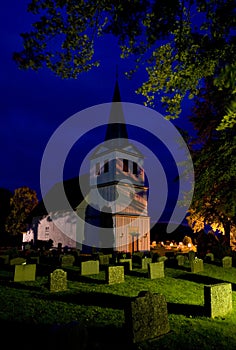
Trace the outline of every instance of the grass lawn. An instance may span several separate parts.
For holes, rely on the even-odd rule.
[[[236,348],[236,267],[226,269],[212,264],[204,264],[204,272],[193,274],[184,268],[180,269],[165,267],[165,278],[151,280],[147,278],[147,271],[135,269],[125,276],[125,282],[121,284],[109,285],[105,283],[105,273],[103,270],[97,275],[79,277],[73,269],[68,270],[68,290],[64,292],[51,293],[48,289],[47,284],[48,280],[47,276],[37,276],[36,281],[20,283],[13,282],[8,271],[0,270],[0,325],[2,334],[7,333],[11,330],[12,336],[5,336],[9,344],[16,345],[25,349],[25,342],[34,343],[47,349],[47,345],[56,349],[74,346],[78,349],[113,349],[136,349],[141,350],[172,349],[197,349],[223,349],[232,350]],[[170,327],[170,332],[159,338],[132,345],[127,342],[124,313],[125,306],[130,297],[136,297],[140,291],[147,291],[164,294],[167,302]],[[225,317],[212,319],[204,316],[204,285],[212,284],[222,282],[232,282],[233,298],[233,311]]]

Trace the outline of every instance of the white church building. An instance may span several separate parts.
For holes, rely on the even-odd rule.
[[[29,230],[23,236],[23,242],[53,240],[53,247],[57,247],[59,243],[63,246],[89,251],[93,248],[100,249],[110,249],[114,251],[132,253],[136,251],[150,251],[150,218],[148,214],[148,188],[145,184],[144,158],[140,151],[129,140],[119,90],[118,81],[116,81],[109,119],[103,143],[98,146],[90,157],[90,173],[83,176],[82,180],[89,190],[85,197],[79,187],[79,178],[74,178],[63,182],[68,201],[73,209],[74,213],[62,207],[55,199],[55,207],[50,213],[46,210],[43,199],[32,212],[29,218]],[[57,183],[45,196],[53,198],[57,196]],[[76,217],[80,218],[79,222]]]

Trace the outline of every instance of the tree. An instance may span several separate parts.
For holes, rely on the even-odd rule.
[[[5,225],[6,219],[10,212],[10,200],[12,196],[13,195],[11,191],[5,188],[0,188],[0,231],[1,237],[5,230]]]
[[[230,233],[232,229],[236,227],[235,207],[236,203],[236,135],[225,135],[225,133],[216,140],[214,140],[200,150],[196,152],[194,161],[195,175],[196,179],[193,200],[191,204],[187,218],[189,224],[196,233],[204,229],[206,223],[210,225],[214,231],[218,230],[225,234],[228,244],[230,243]]]
[[[145,96],[147,104],[154,107],[160,99],[166,110],[166,118],[175,118],[180,115],[184,98],[198,96],[204,78],[214,77],[217,89],[223,89],[228,81],[229,75],[235,76],[235,65],[236,47],[235,32],[236,20],[234,0],[127,0],[114,1],[110,0],[73,1],[69,0],[32,0],[27,9],[37,17],[33,25],[33,30],[22,34],[24,49],[20,52],[14,53],[13,57],[20,68],[25,69],[31,68],[37,70],[45,66],[62,78],[77,78],[80,73],[99,65],[99,61],[94,58],[95,46],[100,36],[107,34],[112,34],[118,38],[122,58],[134,58],[134,69],[126,73],[130,77],[141,65],[146,65],[147,79],[137,91]],[[236,123],[235,112],[235,79],[230,89],[231,103],[226,106],[218,127],[223,128],[232,126]]]
[[[191,144],[195,173],[195,187],[193,199],[187,218],[189,224],[196,233],[204,229],[206,223],[210,225],[214,231],[219,230],[225,234],[228,244],[230,243],[230,233],[236,226],[235,208],[236,202],[236,126],[231,127],[224,130],[216,130],[216,126],[221,117],[223,109],[229,98],[227,88],[223,89],[220,93],[214,85],[213,81],[209,81],[205,84],[206,88],[201,89],[198,100],[194,107],[193,114],[190,119],[197,130],[196,140],[193,140]]]
[[[36,191],[33,190],[28,187],[24,186],[19,188],[15,190],[13,195],[10,201],[10,212],[6,220],[6,230],[10,235],[15,236],[20,236],[26,229],[26,219],[29,214],[32,210],[38,203]]]

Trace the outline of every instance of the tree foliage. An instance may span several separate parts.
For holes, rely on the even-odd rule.
[[[5,230],[5,225],[6,219],[10,212],[10,200],[12,196],[13,195],[11,191],[5,188],[0,188],[0,234],[2,234]]]
[[[201,231],[207,224],[211,226],[214,231],[218,230],[226,235],[229,243],[230,237],[230,233],[236,226],[236,126],[222,130],[216,130],[215,127],[220,118],[225,104],[228,98],[227,89],[222,89],[221,93],[213,86],[213,82],[208,81],[207,88],[201,90],[201,99],[198,99],[196,106],[195,104],[194,112],[190,119],[197,130],[196,142],[192,142],[192,156],[194,164],[195,174],[195,186],[193,200],[187,218],[189,224],[195,232]]]
[[[187,218],[190,225],[196,233],[204,228],[205,223],[206,224],[210,225],[215,232],[217,229],[229,237],[231,227],[236,226],[236,145],[236,136],[234,131],[234,135],[226,135],[225,133],[216,140],[212,140],[208,145],[197,151],[194,157],[195,177],[196,179],[193,200]]]
[[[184,98],[197,96],[205,78],[214,77],[218,90],[222,89],[228,82],[229,75],[235,77],[236,42],[235,38],[236,12],[234,0],[120,0],[116,1],[108,0],[32,0],[27,9],[36,16],[32,31],[22,34],[24,49],[13,56],[19,67],[25,69],[31,68],[37,70],[45,66],[62,78],[77,78],[80,73],[87,71],[100,64],[99,60],[95,59],[95,45],[101,36],[107,34],[115,35],[118,39],[121,57],[128,58],[133,57],[135,62],[134,69],[126,74],[130,77],[141,65],[145,65],[147,72],[147,79],[137,91],[146,97],[146,105],[155,106],[160,100],[166,110],[166,118],[176,118],[180,114]],[[221,129],[235,125],[235,78],[232,85],[228,90],[232,101],[226,106],[218,126]]]
[[[14,235],[18,235],[26,230],[26,219],[29,214],[34,207],[38,204],[38,201],[36,192],[28,187],[24,186],[19,188],[15,190],[13,195],[10,201],[10,212],[6,220],[6,225],[5,223],[6,230],[9,234]]]

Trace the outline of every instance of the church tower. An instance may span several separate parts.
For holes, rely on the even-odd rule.
[[[100,237],[100,246],[106,245],[106,242],[112,242],[113,250],[126,252],[145,251],[150,250],[150,218],[147,211],[147,194],[148,188],[145,184],[144,163],[144,157],[134,144],[129,142],[127,129],[120,96],[118,81],[116,80],[110,114],[103,144],[99,145],[91,157],[90,162],[90,189],[91,191],[90,202],[99,212],[104,214],[102,224],[106,229],[103,234],[103,238]],[[108,239],[108,235],[113,235],[112,240]]]

